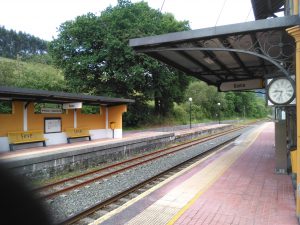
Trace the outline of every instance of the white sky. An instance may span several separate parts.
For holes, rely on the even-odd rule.
[[[0,25],[7,29],[11,29],[28,33],[38,37],[42,39],[50,41],[57,36],[57,28],[64,22],[68,20],[73,20],[78,16],[91,12],[97,14],[110,5],[115,6],[118,0],[0,0],[1,5],[0,10]],[[251,4],[251,0],[165,0],[162,12],[168,12],[173,14],[177,20],[188,20],[192,29],[217,26],[254,20]],[[149,6],[155,9],[160,9],[164,0],[143,0],[148,2]],[[132,2],[137,2],[141,0],[132,0]]]

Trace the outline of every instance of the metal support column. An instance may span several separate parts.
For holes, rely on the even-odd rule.
[[[288,162],[287,141],[287,126],[286,113],[284,108],[276,107],[275,110],[275,162],[275,172],[278,174],[286,174],[287,172],[288,166]]]

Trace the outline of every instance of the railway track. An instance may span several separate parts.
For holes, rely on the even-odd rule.
[[[43,199],[50,199],[56,196],[81,187],[88,185],[93,182],[99,181],[109,177],[141,165],[148,163],[157,159],[168,155],[173,154],[179,151],[183,151],[185,149],[205,142],[216,138],[239,130],[245,127],[238,127],[226,131],[220,132],[210,136],[190,141],[165,148],[146,154],[123,161],[92,171],[75,176],[68,178],[34,189],[35,192],[38,192],[39,196]]]
[[[206,151],[171,168],[163,172],[132,187],[127,189],[122,192],[111,197],[100,203],[95,205],[64,220],[59,223],[59,225],[67,225],[71,224],[80,225],[87,224],[100,217],[110,211],[111,211],[129,201],[133,198],[142,193],[173,175],[184,169],[204,157],[220,149],[220,147],[227,144],[237,137],[235,137],[227,141],[208,151]],[[241,128],[235,129],[217,134],[212,137],[204,138],[199,140],[192,141],[188,143],[182,144],[181,143],[179,148],[187,148],[186,145],[190,143],[189,147],[196,145],[201,143],[239,130],[246,127]],[[175,147],[178,148],[178,146]]]
[[[169,160],[174,158],[178,158],[178,154],[186,155],[186,151],[189,152],[192,147],[203,143],[201,148],[202,153],[196,153],[201,155],[206,154],[209,154],[204,152],[212,152],[208,149],[212,149],[217,147],[240,135],[242,131],[238,131],[248,126],[243,126],[233,129],[217,133],[208,137],[204,137],[166,148],[124,161],[93,171],[40,187],[35,190],[48,203],[56,202],[55,205],[61,201],[66,201],[62,199],[70,197],[64,197],[70,195],[74,197],[78,191],[90,189],[88,184],[93,186],[101,183],[106,184],[109,176],[113,177],[108,179],[109,183],[118,173],[123,176],[128,173],[145,168],[151,167],[156,168],[152,166],[161,160]],[[54,220],[55,224],[86,224],[90,222],[80,223],[75,222],[85,218],[90,221],[91,214],[94,220],[104,214],[111,210],[112,206],[115,206],[117,201],[122,201],[116,205],[118,205],[127,201],[135,195],[148,189],[151,184],[155,184],[170,175],[160,171],[167,171],[171,174],[174,174],[174,168],[179,168],[183,166],[183,164],[189,163],[191,156],[189,159],[185,156],[176,165],[175,167],[170,169],[166,168],[151,174],[152,178],[148,175],[149,180],[143,181],[148,178],[145,177],[131,186],[124,187],[115,193],[120,193],[116,195],[112,193],[101,200],[94,199],[89,206],[81,207],[77,209],[72,209],[74,213],[68,213],[68,216],[59,216]],[[147,163],[147,166],[139,167],[139,166]],[[199,157],[194,154],[192,158]],[[69,207],[66,203],[64,203],[65,207]],[[64,195],[60,194],[70,191]],[[63,210],[60,205],[56,205]],[[70,190],[75,189],[74,192]]]

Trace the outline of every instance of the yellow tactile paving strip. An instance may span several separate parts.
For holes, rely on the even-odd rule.
[[[178,173],[177,173],[155,186],[151,188],[145,192],[134,198],[128,202],[116,209],[108,213],[95,221],[89,224],[90,225],[96,225],[100,224],[104,221],[110,218],[118,213],[122,211],[136,202],[140,200],[166,184],[171,181],[185,173],[185,172],[189,170],[206,160],[218,153],[220,151],[221,151],[229,145],[230,144],[226,145],[217,151],[207,156],[190,166],[183,170]]]
[[[193,176],[175,188],[159,200],[157,201],[125,224],[131,225],[142,224],[140,225],[149,224],[173,224],[193,203],[197,199],[238,159],[241,155],[255,140],[264,128],[265,124],[248,135],[239,145],[234,147],[228,152],[217,159]],[[142,198],[179,176],[183,173],[212,156],[207,156],[202,160],[179,173],[173,176],[134,199],[124,205],[102,217],[90,224],[91,225],[97,225],[108,219],[112,216],[123,210],[127,207],[133,204]]]
[[[173,224],[192,204],[196,199],[200,197],[202,193],[210,187],[242,154],[255,140],[262,130],[263,130],[264,126],[261,126],[253,132],[251,132],[245,140],[228,152],[212,162],[203,169],[193,176],[172,190],[162,198],[153,204],[128,222],[127,225],[136,225],[153,224],[158,225]]]

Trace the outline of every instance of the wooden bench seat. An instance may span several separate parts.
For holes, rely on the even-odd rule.
[[[33,143],[38,142],[42,142],[44,147],[46,146],[46,142],[44,141],[48,140],[44,138],[44,134],[42,130],[36,130],[32,131],[22,131],[12,132],[8,132],[9,146],[11,152],[13,149],[13,145],[22,144]]]
[[[82,128],[68,128],[66,129],[67,139],[68,143],[70,143],[70,139],[75,138],[82,138],[86,137],[90,139],[88,140],[91,141],[91,136],[88,129]]]

